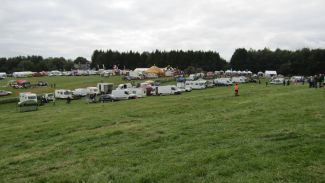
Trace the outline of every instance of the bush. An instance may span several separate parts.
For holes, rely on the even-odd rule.
[[[8,98],[0,99],[0,104],[15,103],[19,102],[18,101],[18,98],[14,97],[16,98]]]

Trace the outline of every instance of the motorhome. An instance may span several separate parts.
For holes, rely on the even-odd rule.
[[[17,106],[17,110],[20,112],[34,111],[38,109],[37,95],[33,93],[27,92],[25,93],[20,93],[19,96],[19,101]]]
[[[155,95],[169,95],[180,94],[181,92],[180,88],[179,90],[175,85],[169,85],[165,86],[157,86],[153,87],[153,89],[152,94]]]
[[[35,101],[33,102],[37,103],[37,95],[35,93],[27,92],[23,92],[25,93],[20,93],[19,96],[19,103],[17,104],[22,104],[23,102],[30,101]]]
[[[194,81],[187,81],[186,80],[185,85],[191,87],[193,89],[205,89],[207,87],[206,80],[196,80]]]
[[[103,94],[111,94],[111,93],[113,89],[113,85],[114,87],[113,83],[97,83],[97,87],[100,93]]]
[[[100,92],[98,88],[96,87],[88,87],[86,88],[89,95],[90,94],[100,94]]]
[[[185,82],[177,82],[176,85],[177,89],[178,87],[182,92],[186,91],[184,92],[188,92],[192,91],[192,88],[191,87],[186,85]]]
[[[69,98],[71,99],[73,98],[73,94],[71,90],[59,89],[60,90],[55,90],[55,98],[61,99],[65,99]]]
[[[230,78],[216,78],[218,79],[214,79],[214,82],[216,86],[229,86],[233,85],[233,83]]]
[[[80,97],[85,96],[88,94],[88,90],[85,88],[76,88],[78,89],[74,89],[72,92],[74,96],[82,96]]]

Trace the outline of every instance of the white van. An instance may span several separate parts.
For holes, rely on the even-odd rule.
[[[191,87],[193,89],[205,89],[207,87],[206,80],[197,80],[195,81],[187,81],[186,80],[185,85]]]
[[[72,98],[71,99],[73,98],[73,94],[71,90],[59,89],[60,90],[55,90],[55,98],[62,99]]]
[[[166,86],[157,86],[153,87],[152,94],[153,95],[169,95],[180,94],[181,92],[180,88],[179,90],[175,85],[168,85]]]
[[[112,93],[111,95],[110,93],[111,98],[114,100],[120,100],[135,99],[136,97],[136,95],[135,94],[131,94],[128,89],[115,89],[117,90],[113,90]]]

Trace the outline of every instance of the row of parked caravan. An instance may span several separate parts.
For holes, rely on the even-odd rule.
[[[62,89],[58,89],[53,93],[49,93],[38,95],[28,92],[24,93],[20,93],[18,106],[20,106],[20,111],[24,111],[37,109],[38,104],[46,103],[53,100],[58,99],[78,99],[82,97],[86,97],[90,102],[94,102],[101,101],[99,102],[113,101],[133,99],[149,96],[173,95],[180,94],[183,92],[190,92],[193,90],[205,89],[205,88],[217,86],[227,86],[232,85],[233,82],[247,82],[242,78],[220,78],[212,80],[207,80],[201,79],[178,82],[174,85],[168,85],[160,86],[159,84],[152,81],[149,81],[138,84],[138,86],[134,86],[130,83],[120,84],[114,89],[114,85],[111,83],[98,83],[96,87],[79,88],[72,90]]]

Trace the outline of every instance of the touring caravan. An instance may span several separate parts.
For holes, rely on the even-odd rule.
[[[114,87],[113,83],[97,83],[97,87],[100,93],[103,94],[111,94],[111,93],[113,89],[113,85]]]
[[[185,85],[191,87],[193,89],[205,89],[207,87],[206,80],[196,80],[194,81],[187,81],[186,80]]]
[[[169,95],[180,94],[181,92],[180,88],[179,90],[175,85],[168,85],[166,86],[155,86],[153,89],[152,94],[155,95]]]
[[[73,98],[73,94],[71,90],[59,89],[60,90],[55,90],[55,98],[62,99],[72,98],[71,99]]]
[[[241,77],[232,77],[232,82],[235,83],[245,83],[245,81],[246,83],[245,78]]]
[[[31,77],[33,74],[33,72],[29,71],[26,71],[22,72],[15,72],[13,73],[13,77],[18,78],[27,77]]]

